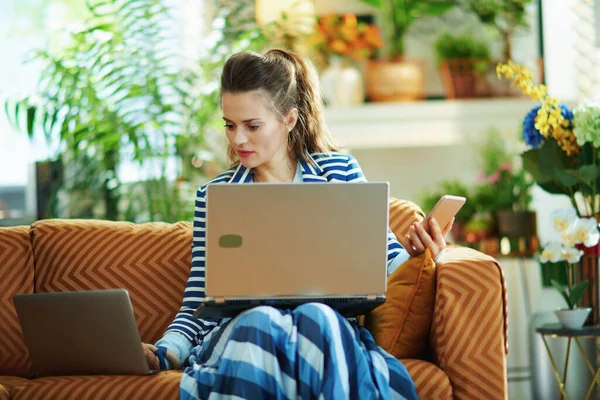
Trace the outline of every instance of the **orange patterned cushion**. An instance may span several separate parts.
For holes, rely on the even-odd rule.
[[[0,228],[0,278],[0,335],[0,374],[27,376],[30,372],[30,363],[27,350],[23,340],[21,331],[12,296],[19,293],[33,293],[34,273],[33,258],[29,234],[29,227],[23,227]]]
[[[164,223],[135,224],[126,222],[115,222],[92,220],[44,220],[32,224],[32,240],[36,261],[36,292],[75,291],[115,288],[126,288],[130,294],[141,337],[144,342],[153,343],[160,338],[180,307],[191,264],[192,227],[189,223],[168,224]]]
[[[445,372],[435,365],[425,361],[410,359],[403,359],[402,362],[407,369],[416,386],[417,394],[420,399],[434,399],[439,400],[448,399],[452,399],[452,387],[449,379]]]
[[[432,324],[435,300],[435,281],[436,273],[435,264],[428,249],[423,255],[407,260],[388,277],[388,283],[386,295],[387,301],[365,316],[365,326],[372,334],[377,344],[385,350],[397,358],[413,358],[421,356],[428,344],[429,334]]]
[[[415,204],[409,201],[390,198],[389,203],[389,224],[390,228],[399,240],[408,233],[408,229],[413,222],[421,222],[425,216],[422,210]]]
[[[15,387],[19,385],[25,385],[32,381],[24,378],[12,376],[4,376],[0,375],[0,400],[10,400]]]
[[[179,399],[179,386],[182,372],[178,371],[165,371],[156,375],[146,376],[72,376],[40,378],[33,380],[27,385],[13,388],[12,400],[42,400],[49,399],[72,400],[107,399],[126,399],[130,400],[155,399]]]

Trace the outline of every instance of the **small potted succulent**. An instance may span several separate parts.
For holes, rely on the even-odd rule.
[[[565,262],[567,275],[567,285],[560,283],[555,280],[551,280],[551,284],[561,295],[569,308],[556,310],[555,313],[564,327],[572,329],[581,329],[593,308],[587,306],[577,307],[586,291],[589,282],[585,280],[575,283],[574,270],[574,265],[579,263],[584,252],[574,246],[582,244],[589,246],[596,245],[600,240],[600,234],[597,227],[598,223],[594,218],[578,218],[575,208],[554,211],[551,216],[554,233],[561,239],[550,242],[543,250],[539,260],[543,263],[552,263]]]

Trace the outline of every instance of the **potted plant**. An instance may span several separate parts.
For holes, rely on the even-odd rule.
[[[595,246],[600,240],[600,233],[597,227],[598,223],[594,218],[579,218],[575,209],[556,210],[551,215],[554,239],[545,247],[540,257],[541,263],[553,263],[566,262],[567,285],[560,283],[552,278],[551,285],[559,292],[567,304],[568,308],[555,311],[562,325],[568,328],[575,329],[581,328],[592,310],[592,306],[580,308],[576,306],[586,293],[589,282],[585,280],[575,283],[574,265],[579,263],[584,252],[576,246],[582,244],[589,246]]]
[[[461,4],[467,11],[472,13],[484,24],[490,27],[498,33],[502,46],[500,61],[505,62],[511,59],[512,55],[512,37],[520,30],[527,30],[529,26],[527,19],[527,6],[533,2],[533,0],[461,0]],[[520,93],[504,81],[499,81],[494,79],[493,71],[488,71],[488,81],[490,85],[490,90],[494,96],[516,96]]]
[[[424,63],[416,60],[410,60],[405,57],[405,39],[407,33],[416,20],[428,16],[440,16],[456,6],[456,2],[448,0],[362,0],[363,2],[380,9],[383,20],[384,37],[386,41],[385,58],[368,62],[366,70],[367,92],[368,98],[373,101],[400,101],[415,100],[424,97]]]
[[[443,33],[435,43],[435,48],[436,56],[442,77],[446,94],[446,98],[471,98],[487,94],[486,82],[484,78],[484,73],[488,68],[490,57],[489,49],[486,43],[466,35],[456,36],[449,33]]]
[[[496,224],[496,232],[499,237],[518,238],[534,238],[537,233],[536,212],[529,210],[532,199],[530,192],[534,183],[529,173],[518,165],[513,165],[515,156],[510,148],[508,140],[502,133],[495,129],[490,129],[481,142],[474,144],[480,160],[480,167],[479,182],[474,190],[475,203],[483,205],[484,209],[494,216]]]
[[[476,15],[481,22],[487,25],[494,27],[500,35],[503,44],[502,57],[504,62],[512,58],[511,47],[511,39],[515,32],[520,28],[528,28],[527,15],[526,7],[534,0],[462,0],[464,7]]]
[[[571,329],[581,329],[589,315],[592,309],[591,307],[585,307],[581,308],[577,307],[577,304],[583,296],[588,286],[588,280],[584,281],[572,286],[564,285],[554,280],[550,280],[553,286],[561,295],[567,304],[569,308],[556,310],[555,313],[563,327]]]

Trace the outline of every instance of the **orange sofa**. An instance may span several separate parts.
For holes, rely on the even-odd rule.
[[[144,224],[83,220],[41,220],[27,227],[0,228],[0,399],[178,399],[181,371],[168,371],[152,376],[73,376],[34,378],[12,299],[13,294],[22,293],[88,290],[123,287],[129,291],[142,340],[153,344],[160,337],[179,309],[191,262],[192,229],[190,223],[152,223]],[[416,383],[418,393],[421,399],[503,399],[507,397],[506,361],[507,339],[506,291],[501,269],[493,259],[475,251],[463,248],[448,248],[437,263],[436,288],[433,324],[430,331],[429,347],[420,359],[402,360]],[[399,237],[415,219],[422,217],[422,212],[412,203],[392,199],[390,206],[390,226]]]

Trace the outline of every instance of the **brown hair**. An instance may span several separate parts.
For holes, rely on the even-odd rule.
[[[221,78],[221,98],[224,92],[245,92],[259,90],[267,93],[267,106],[282,119],[295,107],[298,111],[298,121],[288,137],[288,152],[295,159],[299,158],[308,161],[306,153],[339,151],[324,123],[323,108],[317,72],[312,64],[295,53],[281,49],[272,49],[267,51],[262,55],[252,52],[243,52],[235,54],[229,58],[225,64]],[[239,162],[235,151],[228,145],[228,158],[233,165]]]

